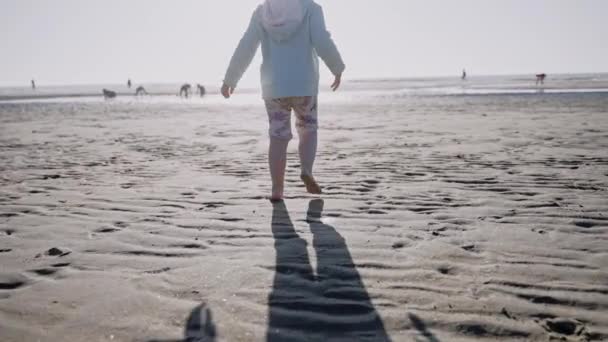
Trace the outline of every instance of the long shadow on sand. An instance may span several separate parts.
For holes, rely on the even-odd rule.
[[[306,247],[306,241],[297,235],[287,209],[283,202],[273,204],[272,231],[275,239],[276,259],[276,270],[273,289],[269,297],[269,326],[266,341],[390,341],[381,319],[373,305],[353,261],[344,239],[333,227],[320,221],[324,202],[320,200],[314,200],[309,203],[307,221],[313,234],[313,244],[317,257],[317,274],[313,273]]]

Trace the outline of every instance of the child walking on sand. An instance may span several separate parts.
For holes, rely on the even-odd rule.
[[[345,66],[337,49],[326,28],[322,8],[312,0],[267,0],[254,11],[249,25],[232,58],[225,76],[221,91],[224,98],[229,98],[254,57],[259,46],[262,46],[263,62],[261,68],[261,80],[263,97],[268,114],[270,143],[269,150],[269,164],[272,181],[272,189],[271,200],[282,200],[284,193],[284,179],[287,159],[286,154],[288,142],[292,139],[291,124],[291,111],[295,112],[297,133],[299,137],[299,156],[301,164],[301,178],[308,192],[314,194],[321,194],[322,190],[313,176],[313,168],[317,147],[317,99],[319,83],[318,56],[322,59],[336,78],[331,86],[334,91],[338,89]]]

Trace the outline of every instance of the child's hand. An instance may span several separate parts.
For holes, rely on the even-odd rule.
[[[335,91],[340,87],[341,82],[341,78],[342,74],[338,74],[340,75],[336,75],[335,78],[334,82],[331,86],[332,90]]]
[[[224,98],[229,99],[233,92],[234,92],[234,88],[229,86],[228,85],[224,83],[222,86],[221,90],[221,94],[222,94]]]

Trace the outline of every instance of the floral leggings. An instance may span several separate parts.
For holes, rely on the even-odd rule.
[[[270,140],[269,157],[270,171],[273,181],[273,195],[282,195],[285,169],[286,165],[286,156],[287,146],[289,142],[293,137],[291,127],[291,115],[292,109],[295,113],[296,119],[296,127],[299,137],[299,155],[302,175],[308,175],[312,176],[312,170],[316,155],[317,145],[317,130],[318,126],[317,113],[317,97],[290,97],[275,99],[265,101],[269,120],[269,132]]]
[[[269,121],[269,134],[271,138],[285,139],[289,140],[293,138],[291,130],[291,111],[295,111],[296,121],[296,128],[301,138],[305,132],[316,132],[318,127],[317,112],[317,97],[288,97],[278,99],[266,100],[265,103],[267,109]]]

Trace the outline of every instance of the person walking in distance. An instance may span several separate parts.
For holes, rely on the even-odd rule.
[[[312,0],[267,0],[255,9],[247,29],[239,43],[229,64],[221,90],[222,95],[226,98],[230,98],[236,88],[239,81],[250,64],[260,45],[263,57],[261,72],[262,93],[268,115],[270,143],[269,150],[269,165],[272,182],[271,201],[281,201],[284,196],[284,183],[286,164],[286,154],[288,143],[292,138],[291,125],[291,112],[295,112],[297,132],[299,136],[299,156],[301,164],[301,178],[308,192],[314,194],[322,194],[322,189],[313,176],[313,169],[317,148],[318,109],[317,100],[319,81],[318,56],[323,60],[334,76],[332,87],[334,91],[339,88],[345,65],[339,52],[327,29],[322,8]]]

